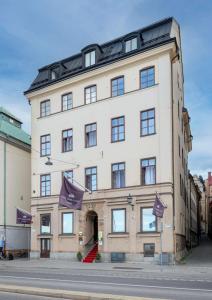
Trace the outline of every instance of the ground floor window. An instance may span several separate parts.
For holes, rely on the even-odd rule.
[[[51,218],[50,214],[44,214],[46,215],[41,215],[40,218],[41,222],[40,223],[40,230],[41,234],[50,234],[51,232]]]
[[[155,244],[153,243],[145,243],[144,246],[144,257],[154,257],[155,249]]]
[[[73,213],[71,212],[65,212],[67,213],[62,213],[62,233],[65,234],[72,234],[73,232]]]
[[[112,209],[112,232],[116,233],[120,232],[126,232],[126,209]]]
[[[157,230],[157,222],[156,218],[152,213],[153,208],[141,208],[141,232],[156,232]]]

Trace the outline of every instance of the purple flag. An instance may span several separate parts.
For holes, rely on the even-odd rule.
[[[151,213],[157,217],[162,218],[163,218],[164,211],[165,207],[164,205],[159,198],[157,194],[156,195],[155,202],[153,208],[153,212]]]
[[[69,208],[81,210],[83,196],[84,192],[73,184],[64,176],[59,198],[59,205]]]
[[[31,224],[32,222],[32,215],[29,213],[25,211],[18,208],[16,210],[16,223],[19,224]]]

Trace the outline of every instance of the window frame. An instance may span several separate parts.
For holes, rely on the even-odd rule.
[[[155,75],[155,65],[151,65],[153,66],[149,66],[144,68],[140,70],[139,71],[140,86],[140,89],[144,89],[152,87],[156,85],[156,81],[155,78],[156,80]],[[152,68],[153,68],[154,70],[154,84],[153,85],[149,85],[145,87],[142,87],[141,77],[141,73],[144,71],[146,71]]]
[[[140,136],[143,137],[154,135],[156,134],[156,121],[155,108],[151,108],[146,110],[140,111]],[[154,119],[154,133],[142,134],[142,121],[147,121],[149,126],[149,121],[150,119]],[[148,112],[153,110],[154,112],[154,118],[148,118],[144,120],[142,120],[142,113],[146,113],[144,112],[148,113]],[[148,126],[147,128],[149,128]],[[148,130],[149,132],[149,129]]]
[[[133,36],[124,41],[125,43],[124,47],[125,49],[125,53],[128,53],[138,50],[138,36]],[[132,49],[132,42],[135,38],[136,40],[136,48],[134,49]],[[126,46],[127,46],[127,42],[131,42],[130,43],[131,46],[129,51],[127,51]]]
[[[143,246],[143,253],[144,257],[155,257],[155,243],[149,243],[151,242],[147,243],[144,243]],[[153,245],[154,246],[154,250],[153,255],[145,255],[145,245]]]
[[[144,231],[143,228],[143,210],[148,209],[152,209],[153,211],[153,206],[149,206],[145,207],[140,207],[140,232],[145,234],[146,233],[148,234],[153,233],[157,233],[158,231],[158,221],[157,217],[153,215],[155,218],[155,230],[153,231]]]
[[[111,143],[116,143],[125,141],[125,116],[124,115],[120,116],[111,118]],[[113,142],[113,128],[117,127],[121,127],[119,126],[124,126],[124,137],[123,139],[115,140]],[[112,125],[113,120],[117,119],[121,119],[119,118],[123,118],[123,121],[124,119],[123,125],[115,126]]]
[[[74,233],[74,212],[62,212],[61,215],[61,234],[64,235],[73,235]],[[64,221],[63,216],[66,214],[71,214],[72,216],[72,232],[68,233],[65,233],[64,230],[64,226],[63,219]]]
[[[51,195],[51,173],[44,173],[46,174],[41,174],[40,177],[40,197],[50,197]],[[46,193],[46,185],[45,188],[45,195],[42,195],[42,177],[45,176],[50,176],[50,181],[49,179],[50,185],[50,192],[47,196]],[[46,179],[45,182],[47,182]]]
[[[111,166],[111,189],[122,189],[126,187],[126,163],[124,162],[119,162],[115,163],[112,163]],[[120,164],[124,164],[124,186],[122,187],[114,187],[113,184],[113,167],[114,165],[118,165]]]
[[[127,219],[126,212],[127,214],[126,208],[114,208],[112,209],[111,210],[111,233],[116,234],[120,234],[127,233],[127,226],[126,221],[127,223]],[[125,221],[124,227],[124,231],[114,231],[113,228],[113,212],[116,211],[121,211],[119,210],[124,211],[124,223]]]
[[[156,178],[157,174],[157,162],[156,157],[150,157],[148,158],[140,159],[140,172],[141,182],[141,186],[143,186],[156,185],[157,183],[157,176]],[[142,161],[148,160],[152,160],[153,158],[155,161],[155,183],[147,184],[145,183],[144,185],[142,178]]]
[[[86,167],[84,173],[85,171],[85,187],[93,192],[93,191],[97,191],[98,189],[98,183],[97,178],[98,180],[97,175],[97,171],[98,173],[97,166],[92,166],[90,167]],[[87,186],[86,182],[87,184],[86,177],[87,176],[89,175],[86,175],[86,170],[90,169],[94,169],[92,168],[96,168],[96,174],[90,174],[92,175],[96,175],[96,189],[92,190],[94,189],[89,189],[89,187],[87,187]]]
[[[47,99],[40,102],[40,118],[46,117],[50,115],[51,115],[51,103],[50,99]],[[46,114],[46,107],[45,110],[45,115],[42,115],[42,105],[47,103],[48,103],[49,103],[49,114]]]
[[[45,214],[40,214],[40,235],[51,235],[51,231],[52,230],[51,226],[52,228],[51,223],[51,213],[43,213]],[[42,227],[41,220],[43,216],[49,216],[50,218],[50,232],[48,233],[43,233],[42,231]]]
[[[73,151],[73,129],[71,128],[66,129],[62,130],[62,136],[61,134],[62,142],[62,153],[70,152]],[[68,150],[64,151],[64,140],[63,133],[67,131],[70,131],[71,130],[72,134],[71,138],[72,136],[71,150]]]
[[[47,157],[51,155],[51,134],[47,134],[40,136],[40,157]],[[43,144],[47,144],[48,143],[50,144],[50,153],[46,154],[42,154],[42,146]],[[50,137],[50,141],[48,142],[43,143],[42,142],[42,138],[46,137],[49,136]]]
[[[61,97],[61,111],[64,111],[62,112],[67,111],[68,111],[72,109],[73,109],[73,92],[67,92],[69,93],[62,94]],[[62,98],[69,95],[71,95],[71,97],[72,107],[68,109],[64,109],[63,105],[63,101],[64,99]]]
[[[85,124],[84,128],[85,142],[85,148],[91,148],[97,146],[97,122],[92,122],[94,123]],[[90,145],[92,146],[87,145],[87,136],[86,127],[91,125],[96,125],[96,131],[95,129],[96,135],[96,144],[94,145]],[[90,131],[93,132],[95,131]]]
[[[97,86],[98,85],[95,84],[91,85],[84,87],[84,105],[87,105],[97,102]],[[95,87],[96,91],[95,90],[96,94],[96,100],[92,102],[86,103],[86,90],[88,89],[92,89],[90,88]]]
[[[88,68],[95,65],[96,63],[96,50],[94,49],[87,51],[84,53],[84,64],[85,68]],[[94,51],[94,57],[95,55],[94,59],[95,61],[92,65],[91,62],[91,53],[93,53]],[[89,56],[89,65],[86,65],[86,58],[88,54]]]
[[[110,80],[111,92],[111,98],[116,97],[123,96],[125,93],[125,79],[124,75],[120,75],[120,76],[115,77]],[[123,94],[121,94],[113,95],[113,88],[112,90],[113,86],[113,84],[112,86],[114,80],[122,79],[123,77]]]

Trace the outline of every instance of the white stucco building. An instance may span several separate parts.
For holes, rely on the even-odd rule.
[[[39,69],[38,75],[25,94],[31,105],[32,135],[32,157],[31,164],[32,170],[31,209],[33,217],[31,257],[68,257],[75,260],[77,251],[84,253],[98,241],[98,250],[103,260],[108,261],[119,256],[126,260],[136,261],[158,259],[160,251],[160,220],[151,215],[156,191],[160,194],[161,199],[167,206],[163,221],[163,251],[170,261],[181,258],[186,250],[186,211],[188,172],[188,154],[191,150],[191,136],[188,113],[185,108],[183,66],[179,24],[172,18],[168,18],[99,46],[96,44],[88,45],[77,54]],[[93,191],[91,195],[85,191],[82,211],[75,211],[57,206],[61,185],[63,172],[68,172],[70,180],[72,176],[77,182]],[[53,165],[45,165],[48,156]]]

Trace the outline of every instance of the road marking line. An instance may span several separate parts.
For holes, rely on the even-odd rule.
[[[31,280],[48,281],[67,282],[76,283],[93,284],[112,285],[117,286],[136,287],[150,288],[169,289],[182,290],[193,291],[197,291],[212,292],[212,289],[198,289],[194,288],[168,287],[152,285],[148,285],[130,284],[119,283],[105,282],[86,281],[70,280],[59,279],[43,278],[24,277],[6,276],[1,276],[0,274],[0,278],[4,278],[21,279]]]
[[[145,275],[143,273],[142,276],[133,276],[135,277],[130,276],[126,277],[127,276],[122,276],[118,275],[118,278],[122,278],[124,279],[128,278],[133,279],[138,279],[153,280],[162,281],[160,280],[169,281],[179,281],[196,282],[205,282],[212,283],[212,280],[207,278],[205,279],[188,279],[180,277],[170,278],[161,276],[160,278],[158,277],[143,276]],[[113,277],[117,278],[117,274],[113,275],[112,273],[109,277],[109,275],[99,274],[92,274],[86,275],[88,274],[77,273],[79,274],[67,274],[73,276],[77,276],[79,277],[83,275],[84,276],[94,277],[98,277],[113,278]],[[58,273],[61,275],[68,275],[65,273]],[[3,276],[10,276],[8,275],[0,275],[0,277]]]

